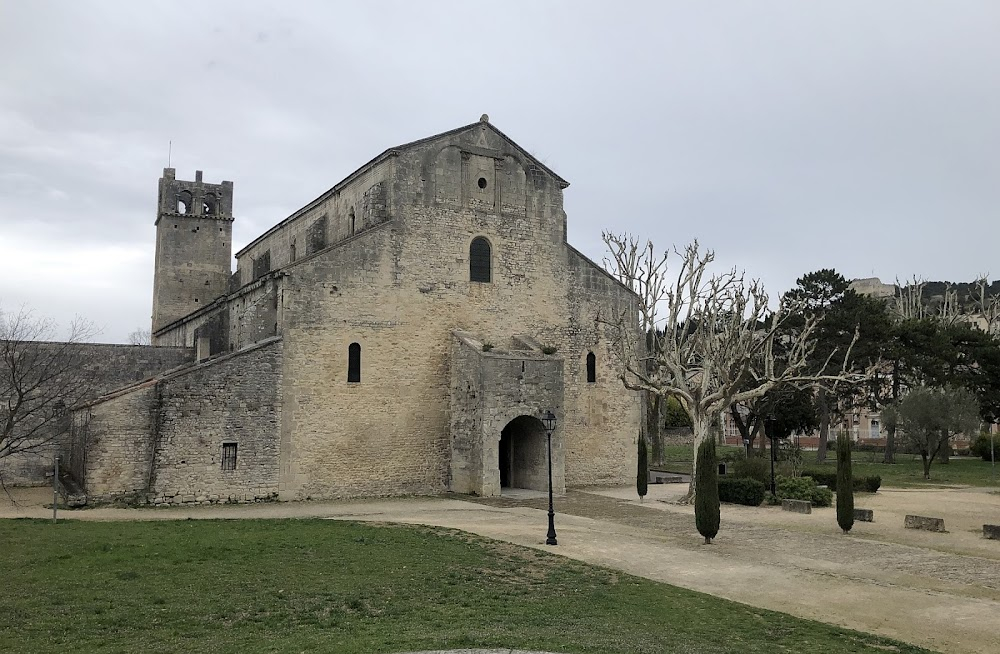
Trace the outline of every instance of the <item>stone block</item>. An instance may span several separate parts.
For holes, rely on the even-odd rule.
[[[873,522],[873,510],[869,509],[855,508],[853,511],[854,520],[862,522]]]
[[[783,510],[805,514],[811,514],[811,503],[807,501],[788,499],[783,499],[781,505]]]
[[[917,529],[942,533],[946,533],[943,519],[937,518],[913,515],[906,515],[904,521],[904,527],[910,529]]]
[[[984,538],[994,540],[1000,540],[1000,525],[987,525],[983,524],[983,534]]]

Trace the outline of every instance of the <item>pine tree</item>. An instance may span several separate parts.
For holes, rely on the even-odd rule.
[[[853,485],[851,463],[851,442],[847,434],[842,432],[837,437],[837,485],[836,489],[837,511],[837,522],[846,535],[853,527],[854,517],[854,506]]]
[[[644,436],[640,434],[638,440],[638,450],[637,471],[636,488],[641,501],[647,493],[648,477],[648,458],[646,441]]]
[[[717,535],[720,524],[720,506],[718,490],[718,474],[716,454],[716,447],[714,439],[706,439],[700,444],[697,455],[696,468],[695,515],[698,532],[705,538],[705,544],[711,544],[713,538]]]

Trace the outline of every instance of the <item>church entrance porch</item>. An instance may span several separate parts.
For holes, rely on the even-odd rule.
[[[498,457],[501,493],[505,489],[517,488],[543,491],[548,489],[546,434],[543,424],[537,417],[521,415],[507,423],[500,433]]]

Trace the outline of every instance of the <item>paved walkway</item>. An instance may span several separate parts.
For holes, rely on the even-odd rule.
[[[818,509],[811,515],[788,514],[777,509],[724,506],[721,535],[712,546],[703,546],[693,524],[692,509],[665,502],[684,490],[680,486],[652,486],[644,504],[635,501],[631,489],[608,489],[569,493],[556,500],[558,547],[545,547],[547,498],[419,498],[319,503],[299,503],[160,509],[96,509],[62,513],[66,517],[95,520],[205,518],[317,517],[426,524],[464,530],[492,538],[536,548],[761,607],[879,634],[952,654],[997,652],[996,616],[1000,616],[1000,543],[970,534],[972,522],[1000,518],[1000,496],[973,489],[950,491],[883,491],[866,501],[876,510],[876,524],[858,523],[850,536],[839,533],[832,509]],[[903,533],[902,515],[913,505],[935,510],[953,506],[960,519],[944,513],[951,534]],[[0,508],[0,516],[51,516],[41,507]]]

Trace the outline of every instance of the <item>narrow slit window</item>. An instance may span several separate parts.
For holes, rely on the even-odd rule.
[[[594,352],[588,353],[586,358],[587,378],[588,383],[596,383],[596,357]]]
[[[222,470],[235,470],[237,462],[237,443],[223,443],[222,450]]]
[[[361,346],[357,343],[353,343],[349,345],[348,379],[348,383],[359,383],[361,380]]]
[[[489,242],[484,237],[477,237],[472,242],[470,248],[470,281],[487,283],[491,283],[491,248]]]

